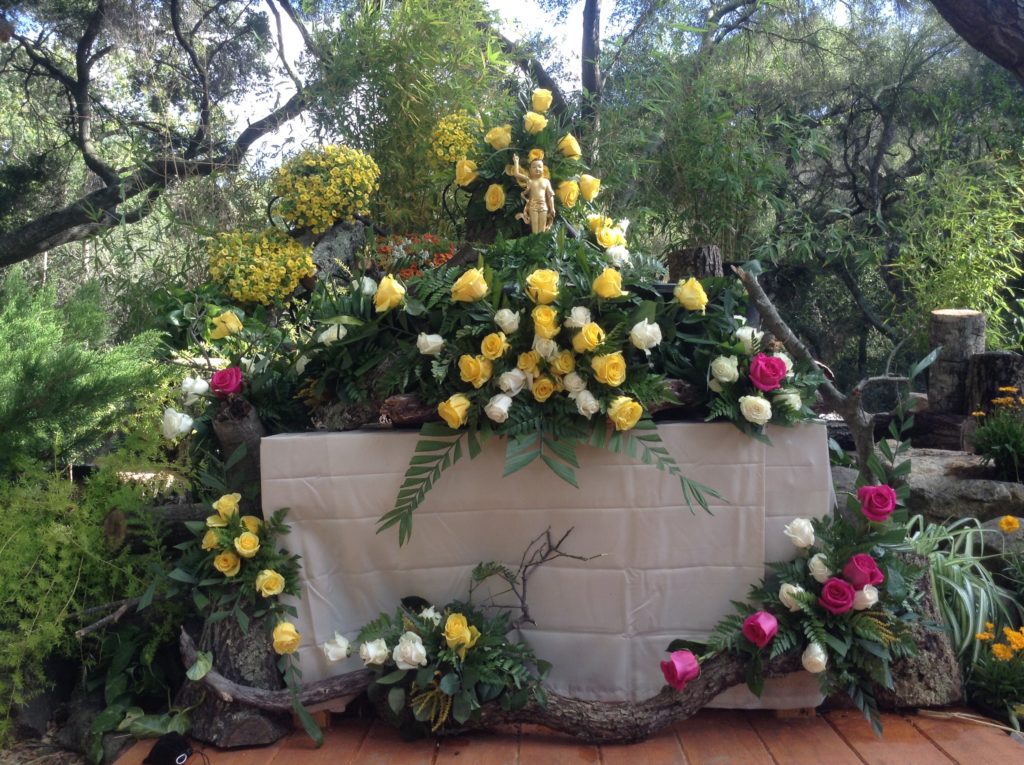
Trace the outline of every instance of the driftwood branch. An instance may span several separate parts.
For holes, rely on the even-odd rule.
[[[519,710],[507,711],[494,704],[484,705],[479,717],[459,729],[484,728],[516,723],[538,724],[595,744],[626,743],[644,740],[672,723],[691,717],[721,692],[744,681],[745,663],[741,657],[718,655],[702,663],[700,677],[689,683],[682,693],[667,688],[651,698],[638,702],[607,702],[583,700],[549,692],[544,706],[532,701]],[[270,691],[244,686],[226,679],[215,670],[211,670],[200,681],[226,702],[239,702],[270,711],[289,711],[292,707],[292,695],[290,690]],[[298,693],[299,702],[310,705],[364,691],[374,678],[370,670],[360,670],[302,686]],[[794,653],[780,656],[766,663],[765,676],[776,676],[800,670],[799,656]],[[181,653],[186,666],[192,666],[196,657],[195,645],[183,628],[180,640]]]

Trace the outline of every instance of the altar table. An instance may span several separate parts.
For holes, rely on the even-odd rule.
[[[579,449],[578,490],[564,482],[539,461],[503,479],[504,442],[492,440],[475,460],[464,459],[443,473],[414,515],[411,540],[400,549],[396,527],[377,535],[377,518],[390,510],[418,438],[417,432],[387,430],[277,435],[261,441],[262,495],[265,512],[287,507],[292,531],[282,544],[302,557],[301,601],[296,601],[303,680],[308,682],[363,666],[356,656],[331,665],[318,647],[339,632],[354,642],[359,628],[383,611],[393,613],[401,597],[417,594],[439,606],[466,597],[472,568],[480,561],[499,561],[515,569],[529,542],[549,527],[556,536],[574,528],[562,549],[580,556],[602,555],[588,562],[560,558],[537,569],[529,579],[528,604],[535,623],[520,631],[539,657],[554,663],[548,686],[558,693],[599,700],[638,700],[656,694],[664,684],[659,665],[672,638],[706,639],[716,622],[731,610],[730,600],[745,600],[749,586],[763,575],[765,561],[791,558],[795,552],[782,527],[795,517],[820,517],[829,512],[834,502],[824,424],[810,423],[793,428],[769,427],[770,446],[750,438],[729,424],[661,423],[658,432],[686,475],[719,491],[723,500],[711,499],[711,514],[687,507],[677,478],[624,456],[588,447]],[[760,701],[743,688],[732,689],[717,700],[718,706],[805,707],[819,703],[816,679],[805,672],[769,683]]]

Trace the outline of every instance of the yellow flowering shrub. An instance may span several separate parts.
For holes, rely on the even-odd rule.
[[[223,232],[212,238],[207,245],[210,275],[213,281],[223,286],[232,298],[241,303],[257,303],[268,305],[286,297],[294,291],[303,277],[312,276],[316,273],[310,250],[280,230],[271,228],[258,232]]]
[[[469,157],[483,127],[479,118],[468,114],[464,109],[441,118],[432,133],[430,153],[442,164],[451,164],[461,159]]]
[[[350,221],[357,215],[369,214],[370,197],[377,191],[380,171],[372,157],[360,150],[338,145],[331,145],[316,149],[305,150],[282,165],[275,173],[272,185],[273,193],[280,200],[275,210],[290,224],[319,233],[325,232],[338,221]]]

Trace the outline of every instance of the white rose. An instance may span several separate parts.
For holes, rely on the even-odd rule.
[[[420,618],[426,621],[431,621],[436,627],[441,623],[442,616],[432,605],[420,611]]]
[[[184,404],[189,405],[193,404],[209,391],[209,384],[204,380],[200,378],[186,377],[181,384],[181,390],[185,397]]]
[[[522,370],[517,368],[500,375],[498,379],[499,388],[506,394],[510,396],[516,396],[523,388],[527,381],[527,374]]]
[[[512,397],[503,393],[493,396],[485,406],[484,411],[488,418],[497,423],[502,423],[507,420],[510,407],[512,403]]]
[[[574,398],[580,393],[586,389],[586,382],[577,372],[571,372],[562,378],[562,382],[565,389],[569,394],[570,398]]]
[[[749,422],[756,425],[763,426],[771,419],[772,415],[771,405],[768,400],[758,396],[742,396],[739,400],[740,411],[743,417]]]
[[[590,310],[584,306],[577,306],[572,308],[568,316],[564,322],[565,327],[580,329],[592,321]]]
[[[378,287],[377,282],[369,276],[362,276],[359,281],[359,289],[364,295],[371,296],[375,295]]]
[[[827,566],[825,562],[825,555],[822,553],[817,553],[808,560],[808,568],[809,572],[814,579],[820,583],[825,583],[828,579],[832,577],[833,573]]]
[[[368,643],[364,643],[360,646],[359,655],[362,661],[368,666],[375,665],[379,666],[385,663],[389,656],[389,650],[383,638],[379,638]]]
[[[861,590],[856,592],[853,604],[854,610],[865,610],[873,606],[878,602],[879,596],[877,588],[867,583]]]
[[[399,670],[408,670],[427,665],[426,650],[419,635],[408,630],[401,637],[398,644],[393,650],[392,657]]]
[[[340,324],[331,324],[317,336],[317,342],[323,345],[327,346],[344,338],[347,334],[347,328]]]
[[[662,342],[662,333],[659,325],[648,320],[644,319],[634,325],[630,332],[630,340],[635,347],[649,354],[651,348],[656,346]]]
[[[303,355],[296,360],[295,366],[296,374],[301,375],[305,372],[304,371],[310,360],[307,356]]]
[[[624,245],[614,245],[606,250],[605,253],[614,267],[621,268],[627,265],[631,262],[630,252]]]
[[[162,433],[164,437],[169,440],[173,440],[178,437],[190,433],[193,426],[193,420],[189,415],[179,412],[169,407],[165,409],[162,425]]]
[[[804,593],[805,591],[801,586],[785,583],[781,585],[778,595],[780,602],[792,612],[797,612],[801,610],[800,603],[796,600],[794,596]]]
[[[583,390],[576,394],[575,398],[575,402],[579,413],[589,419],[594,414],[599,413],[600,406],[597,400],[589,390]]]
[[[755,345],[759,345],[763,337],[764,333],[749,326],[741,326],[734,334],[734,338],[742,343],[746,353],[751,354],[754,352]]]
[[[738,369],[738,360],[736,356],[719,356],[712,361],[710,367],[711,374],[715,380],[721,383],[731,383],[737,381],[739,376]]]
[[[774,396],[773,400],[777,406],[790,409],[791,411],[798,412],[802,409],[803,404],[799,392],[793,389],[782,389]]]
[[[248,375],[252,376],[255,370],[257,357],[241,357],[239,360],[239,367]]]
[[[554,340],[535,335],[533,347],[544,360],[551,361],[559,355],[560,350],[557,344]]]
[[[784,527],[784,533],[793,543],[797,548],[807,548],[814,544],[815,538],[813,526],[810,520],[802,518],[796,518]]]
[[[773,354],[777,358],[781,359],[784,363],[786,367],[786,373],[787,377],[792,371],[793,367],[793,362],[791,358],[787,353],[783,352],[778,352]]]
[[[722,384],[717,380],[712,378],[708,384],[709,389],[717,393],[722,393],[723,389]]]
[[[811,642],[804,651],[801,657],[801,663],[806,671],[813,674],[817,674],[826,670],[828,661],[827,653],[824,647],[820,644],[816,642]]]
[[[321,647],[328,660],[332,662],[339,661],[348,657],[351,653],[351,646],[349,641],[343,636],[336,632],[333,640],[325,642]]]
[[[626,234],[631,223],[630,219],[620,219],[617,224],[617,226],[622,232],[624,236]]]
[[[520,313],[504,308],[497,311],[495,315],[495,322],[504,333],[509,334],[515,333],[518,330],[520,322]]]
[[[441,351],[445,343],[441,335],[433,334],[419,333],[417,340],[417,348],[421,354],[431,356],[437,356]]]

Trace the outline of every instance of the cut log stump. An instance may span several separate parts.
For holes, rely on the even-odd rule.
[[[998,389],[1002,387],[1015,387],[1019,391],[1024,390],[1024,355],[1011,351],[994,351],[975,354],[969,360],[966,383],[966,413],[977,411],[989,411],[991,400],[1001,395]]]
[[[978,311],[966,309],[939,309],[931,312],[930,339],[932,348],[941,346],[942,350],[929,371],[928,399],[930,411],[967,414],[966,384],[969,360],[973,355],[983,353],[985,349],[985,315]]]

